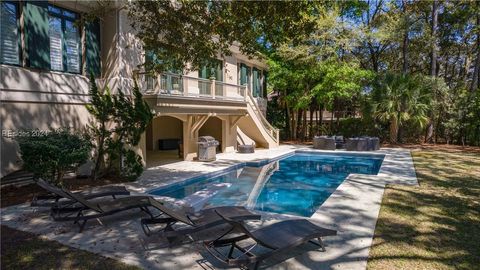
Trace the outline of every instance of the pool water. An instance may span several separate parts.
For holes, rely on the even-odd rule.
[[[230,171],[217,177],[196,179],[192,182],[189,181],[151,192],[152,194],[182,199],[198,191],[208,189],[209,186],[220,183],[231,183],[209,198],[204,207],[234,205],[242,205],[250,209],[309,217],[318,209],[347,177],[350,173],[363,174],[377,174],[383,160],[383,156],[375,155],[362,156],[358,155],[349,155],[296,153],[295,155],[257,167],[248,166]]]

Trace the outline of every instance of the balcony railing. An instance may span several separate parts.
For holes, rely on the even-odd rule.
[[[137,81],[143,94],[148,95],[182,96],[185,97],[199,97],[217,99],[246,101],[246,86],[231,84],[219,81],[192,77],[183,75],[168,73],[162,73],[158,75],[152,75],[148,73],[137,73],[138,77]]]

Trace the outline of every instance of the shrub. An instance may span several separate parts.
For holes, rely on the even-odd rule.
[[[130,149],[138,146],[142,135],[153,118],[153,115],[147,103],[143,98],[136,81],[130,95],[125,95],[121,90],[115,95],[110,94],[110,90],[106,87],[99,90],[92,75],[90,81],[90,103],[86,108],[94,119],[88,126],[88,131],[91,135],[94,142],[95,152],[94,156],[95,164],[92,174],[93,180],[106,173],[111,173],[125,177],[131,180],[136,179],[143,172],[142,158]]]
[[[84,136],[78,133],[71,133],[68,129],[62,128],[63,129],[53,130],[47,133],[43,133],[36,130],[26,131],[18,139],[19,146],[24,169],[33,173],[35,178],[42,178],[55,184],[59,185],[63,185],[62,179],[67,171],[76,169],[82,164],[86,162],[89,157],[91,149],[91,145],[88,139]]]

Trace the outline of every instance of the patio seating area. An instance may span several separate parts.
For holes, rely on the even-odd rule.
[[[344,149],[348,151],[376,151],[380,149],[380,141],[378,137],[368,137],[368,136],[348,138],[346,139],[342,136],[315,136],[313,139],[313,149],[327,150]]]

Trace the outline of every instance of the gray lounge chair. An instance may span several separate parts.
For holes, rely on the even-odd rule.
[[[62,189],[63,194],[73,202],[81,206],[79,207],[66,209],[62,206],[58,207],[55,206],[51,208],[51,216],[56,221],[74,221],[74,224],[78,224],[80,228],[79,231],[83,231],[85,225],[88,220],[112,215],[116,213],[125,211],[136,208],[148,214],[153,218],[154,216],[148,208],[151,205],[149,196],[130,196],[118,198],[114,200],[102,200],[94,201],[88,200],[79,194],[74,194],[66,190]]]
[[[39,186],[49,193],[48,195],[38,195],[33,197],[31,204],[31,206],[40,207],[55,207],[59,208],[63,207],[65,209],[70,208],[74,210],[78,209],[78,207],[71,207],[75,202],[70,199],[61,189],[47,182],[42,179],[39,179],[34,182]],[[114,199],[120,195],[130,195],[130,192],[123,186],[104,186],[102,187],[98,187],[87,189],[77,192],[73,192],[73,194],[77,194],[88,200],[89,199],[104,197],[108,197],[110,196]]]
[[[188,215],[181,211],[174,210],[164,205],[160,202],[149,196],[131,196],[119,198],[115,200],[101,201],[89,201],[78,194],[74,194],[63,189],[64,194],[83,206],[76,214],[71,212],[59,211],[53,207],[51,213],[54,220],[59,221],[72,221],[80,226],[80,233],[88,220],[113,215],[113,214],[136,208],[146,213],[151,217],[148,220],[154,221],[154,223],[166,223],[164,231],[169,232],[163,235],[171,241],[178,237],[224,223],[222,219],[218,218],[214,220],[211,219],[212,214],[207,211],[203,212],[199,212],[198,217],[192,215]],[[240,219],[259,219],[260,216],[254,214],[243,208],[246,211],[241,211],[239,207],[228,208],[218,209],[222,212],[230,212],[238,214]],[[173,230],[172,225],[177,222],[182,222],[194,228],[177,231]],[[151,212],[149,208],[153,208],[159,210],[160,214],[156,216]],[[164,218],[158,218],[162,215],[168,216]],[[231,218],[238,218],[235,215]],[[142,228],[144,227],[142,221]]]
[[[220,213],[225,216],[238,222],[241,222],[247,220],[259,220],[262,216],[251,212],[244,207],[238,206],[224,206],[204,209],[196,213],[187,213],[180,211],[175,211],[163,205],[156,205],[157,208],[168,216],[173,218],[146,218],[141,220],[142,229],[146,235],[156,234],[166,238],[172,243],[184,236],[217,226],[227,222],[220,216],[216,213]],[[149,226],[153,224],[166,224],[161,231],[152,231]],[[172,226],[179,221],[190,226],[174,230]],[[173,213],[178,216],[173,217]]]
[[[256,270],[262,261],[270,257],[279,253],[288,251],[298,246],[308,242],[321,247],[323,252],[325,249],[321,237],[336,235],[336,231],[320,227],[305,219],[288,220],[279,222],[254,231],[250,231],[241,223],[219,214],[225,221],[232,225],[232,229],[228,231],[213,241],[205,241],[204,246],[211,255],[221,262],[230,267],[244,267],[253,264]],[[257,255],[252,252],[253,248],[258,245],[270,250],[262,254]],[[243,241],[248,239],[252,240],[256,243],[246,247],[239,246],[239,242]],[[239,232],[242,234],[237,236],[226,238],[231,232]],[[227,256],[218,248],[229,247]],[[233,255],[235,250],[238,250],[241,254],[235,257]],[[317,239],[318,243],[311,240]]]

